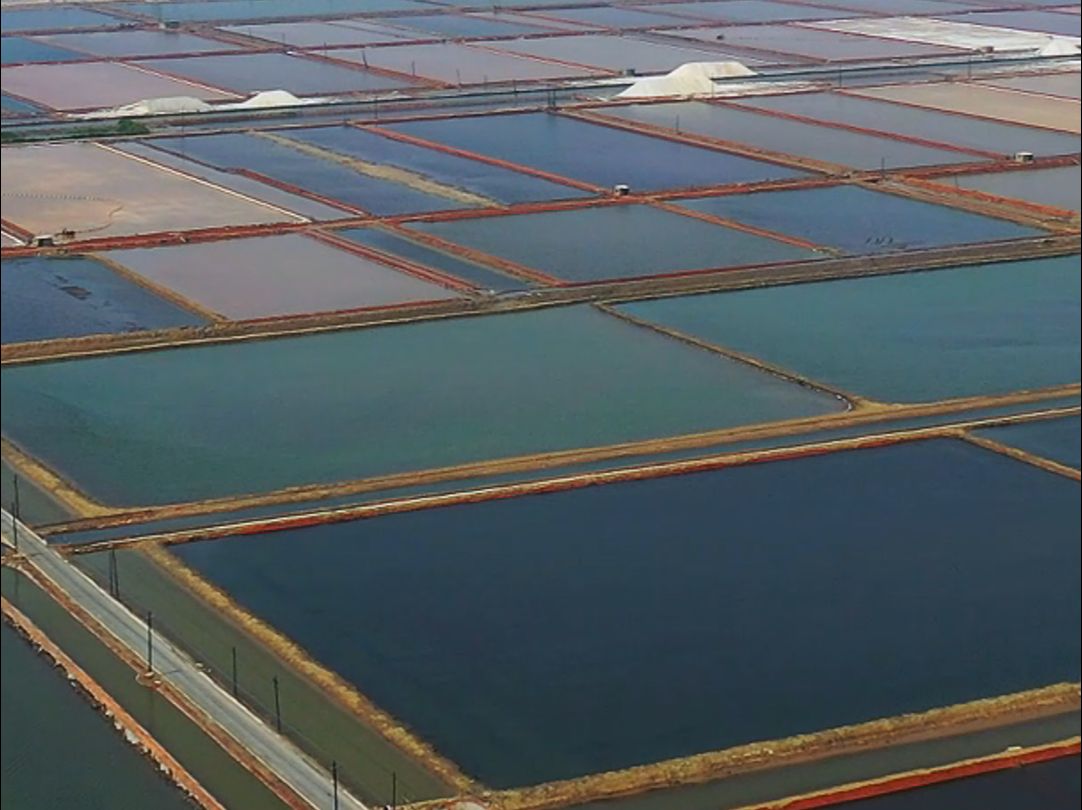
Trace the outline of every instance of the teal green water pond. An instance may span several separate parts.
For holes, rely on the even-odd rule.
[[[193,806],[155,770],[157,766],[134,748],[72,688],[63,672],[53,668],[5,622],[0,629],[0,649],[2,653],[2,719],[4,743],[2,801],[3,808],[79,808],[85,810],[137,810],[151,806],[159,810],[184,810]]]
[[[1079,382],[1080,357],[1080,281],[1077,255],[1055,258],[805,284],[757,290],[658,300],[624,305],[621,310],[642,318],[761,358],[849,392],[884,401],[914,402],[1040,388]]]
[[[840,401],[582,306],[156,352],[144,352],[3,369],[3,435],[73,480],[91,495],[113,504],[159,504],[426,468],[534,452],[599,445],[828,412],[842,407]]]

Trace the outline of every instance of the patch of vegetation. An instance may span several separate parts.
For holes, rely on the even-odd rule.
[[[123,136],[135,136],[148,134],[151,130],[144,124],[134,119],[123,119],[118,121],[97,125],[58,129],[51,128],[24,130],[0,130],[0,143],[9,144],[43,141],[78,140]]]

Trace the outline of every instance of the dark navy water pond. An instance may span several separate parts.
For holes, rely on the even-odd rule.
[[[121,276],[102,263],[83,257],[66,259],[38,257],[27,257],[4,262],[0,276],[0,342],[5,343],[81,336],[85,335],[204,324],[206,319],[155,295],[147,289]]]
[[[1079,679],[1079,503],[1077,483],[962,442],[934,441],[433,510],[246,538],[173,547],[179,557],[288,635],[483,781],[496,786],[541,782]]]

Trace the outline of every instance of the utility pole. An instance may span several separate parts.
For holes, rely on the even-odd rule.
[[[231,668],[232,694],[234,698],[238,698],[238,675],[237,654],[237,650],[234,645],[231,649]]]
[[[332,776],[332,784],[333,810],[339,810],[338,779],[338,769],[336,761],[332,761],[332,766],[331,770]]]
[[[273,675],[272,680],[274,693],[274,697],[276,724],[276,728],[279,734],[282,732],[279,683],[277,675]]]
[[[147,631],[147,674],[153,673],[153,611],[148,611],[146,619]]]
[[[110,595],[118,601],[120,597],[118,568],[115,548],[111,548],[109,551],[108,583]]]
[[[19,483],[18,475],[14,475],[13,480],[13,496],[12,513],[13,517],[12,526],[12,534],[15,553],[19,552],[18,524],[20,519],[21,510],[20,506]]]
[[[391,798],[392,802],[391,807],[393,808],[397,808],[397,775],[396,771],[392,771],[392,793]]]

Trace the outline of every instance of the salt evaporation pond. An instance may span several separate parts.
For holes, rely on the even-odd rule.
[[[1076,5],[1076,14],[1064,14],[1053,11],[1044,11],[1026,10],[1022,11],[980,12],[965,15],[961,20],[978,24],[1004,28],[1029,30],[1069,37],[1079,38],[1082,34]]]
[[[750,48],[773,55],[770,61],[797,64],[805,62],[809,59],[828,62],[892,59],[950,53],[947,49],[930,45],[859,36],[824,30],[780,24],[713,27],[679,30],[671,34],[715,43],[722,39],[727,47]]]
[[[14,36],[5,36],[0,41],[0,61],[4,65],[33,62],[70,61],[86,58],[86,55],[33,39]]]
[[[1079,139],[1067,133],[994,121],[882,101],[836,92],[812,92],[783,94],[740,99],[742,105],[883,131],[1006,155],[1028,150],[1038,156],[1072,154],[1079,151]]]
[[[685,25],[689,22],[685,18],[664,14],[662,8],[658,6],[637,9],[609,6],[595,6],[579,8],[557,8],[545,13],[546,19],[557,18],[562,21],[577,23],[585,27],[626,28],[653,28],[677,25]]]
[[[834,9],[765,0],[724,0],[715,2],[683,2],[662,6],[665,12],[677,13],[687,17],[705,19],[723,22],[778,22],[832,18],[842,14],[848,17],[864,16],[861,12],[851,11],[841,12]]]
[[[616,118],[748,145],[860,169],[873,169],[960,163],[975,160],[974,156],[954,151],[933,148],[910,142],[785,119],[717,104],[694,102],[631,105],[609,109],[606,113]]]
[[[337,235],[387,254],[442,271],[483,289],[499,292],[523,289],[531,285],[526,282],[504,274],[495,269],[441,251],[391,232],[377,228],[355,228],[336,231]]]
[[[280,53],[256,53],[218,56],[204,56],[149,60],[138,64],[151,70],[160,71],[220,88],[245,93],[271,89],[282,89],[299,96],[366,91],[383,91],[412,86],[409,82],[328,62]]]
[[[203,0],[193,0],[189,2],[170,2],[161,12],[157,12],[142,2],[119,3],[115,6],[119,11],[147,18],[184,22],[194,22],[278,18],[313,17],[328,15],[344,15],[376,12],[420,10],[431,7],[409,0],[306,0],[302,5],[293,0],[217,0],[211,4]]]
[[[221,169],[245,169],[378,215],[383,215],[451,209],[465,207],[459,201],[422,192],[404,185],[362,173],[330,160],[325,160],[264,138],[243,133],[228,133],[203,136],[154,139],[151,144],[187,158],[202,161]]]
[[[1038,74],[1011,76],[1005,76],[987,80],[983,83],[1005,88],[1077,99],[1082,98],[1082,75],[1076,70],[1060,73]]]
[[[155,770],[155,765],[131,746],[70,686],[65,676],[39,655],[5,622],[0,630],[3,737],[10,745],[3,760],[3,806],[14,808],[78,807],[82,810],[138,810],[149,807],[165,810],[184,810],[192,805]],[[57,765],[62,765],[62,778],[58,778]]]
[[[457,294],[450,289],[304,235],[286,234],[273,236],[111,251],[107,255],[111,260],[228,318],[239,319],[395,305],[409,302],[455,298]]]
[[[144,57],[178,54],[189,54],[240,50],[240,46],[220,40],[206,38],[177,31],[153,30],[130,30],[49,34],[36,37],[41,41],[61,47],[75,49],[85,55],[125,58]]]
[[[1078,213],[1082,207],[1082,168],[1077,165],[1053,168],[981,174],[968,174],[943,179],[939,182],[1003,197],[1019,199],[1031,203],[1056,207]]]
[[[806,260],[823,257],[812,250],[645,205],[619,205],[498,217],[410,223],[409,227],[538,270],[567,281],[584,282],[726,267]]]
[[[121,62],[102,62],[27,64],[6,67],[0,79],[0,84],[4,91],[56,110],[78,110],[126,105],[148,99],[182,96],[199,98],[205,100],[239,100],[233,95],[175,78],[150,73]]]
[[[1075,100],[1019,92],[986,86],[953,82],[925,83],[862,88],[858,92],[863,96],[962,114],[987,117],[1002,121],[1069,132],[1078,135],[1080,131],[1079,102]]]
[[[537,25],[533,25],[459,14],[433,14],[429,15],[413,15],[396,19],[395,23],[413,29],[416,38],[426,38],[424,34],[434,34],[446,39],[505,36],[511,37],[545,32],[544,20],[539,19]]]
[[[119,26],[123,21],[117,17],[105,14],[100,14],[82,6],[15,8],[5,7],[0,14],[1,27],[4,33],[88,27]]]
[[[407,44],[386,48],[350,48],[335,50],[334,58],[413,78],[421,78],[457,85],[479,84],[487,85],[491,82],[549,81],[573,77],[584,77],[598,72],[582,68],[521,57],[463,43],[446,41],[426,44]]]
[[[1079,382],[1080,350],[1080,283],[1076,256],[1062,257],[858,279],[852,279],[624,304],[621,309],[635,316],[766,360],[822,382],[878,400],[910,402],[1041,388]]]
[[[505,204],[584,197],[587,193],[576,188],[496,166],[396,140],[350,126],[293,129],[282,132],[283,136],[366,161],[397,166],[452,186],[463,188]]]
[[[2,392],[5,436],[106,502],[157,504],[440,466],[541,451],[575,448],[824,413],[841,408],[840,401],[582,306],[258,341],[4,368]]]
[[[735,58],[732,54],[695,47],[698,43],[686,42],[681,45],[677,39],[667,43],[615,34],[586,34],[513,40],[489,44],[502,51],[556,61],[613,71],[633,71],[637,74],[666,73],[688,63],[720,60]],[[740,58],[748,65],[762,64],[763,60],[743,54]]]
[[[679,203],[697,211],[797,237],[818,244],[837,248],[848,254],[864,254],[947,246],[1037,236],[1044,232],[1005,221],[852,185],[700,198]]]
[[[798,177],[804,173],[766,162],[544,113],[402,122],[388,127],[403,133],[609,188],[617,184],[627,184],[636,189],[657,189],[729,184]]]
[[[317,21],[312,20],[219,26],[220,30],[269,41],[279,45],[289,45],[304,48],[322,48],[339,45],[364,45],[387,42],[403,41],[411,38],[411,32],[401,28],[354,20]]]
[[[483,782],[499,787],[559,779],[1079,679],[1079,502],[1076,482],[961,442],[940,440],[423,511],[247,538],[172,547],[180,558],[352,683]]]
[[[69,258],[28,257],[5,261],[0,276],[0,342],[5,343],[75,337],[94,334],[206,324],[207,319],[155,295],[151,291],[120,275],[102,263],[83,257]]]
[[[1078,416],[1065,418],[1033,421],[980,430],[978,434],[996,441],[1075,468],[1082,466],[1082,425]]]

